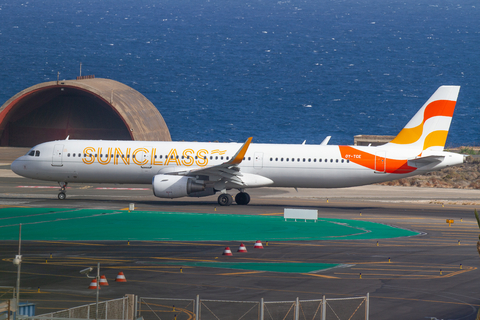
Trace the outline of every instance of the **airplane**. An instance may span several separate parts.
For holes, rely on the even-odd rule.
[[[218,203],[224,207],[233,204],[233,197],[228,191],[234,189],[239,191],[235,196],[236,205],[248,205],[251,196],[244,190],[251,188],[268,187],[319,188],[340,188],[371,184],[408,177],[464,163],[465,155],[443,151],[460,87],[456,86],[441,86],[435,92],[393,140],[381,146],[356,146],[328,145],[329,136],[319,145],[295,144],[254,144],[251,137],[242,143],[176,142],[91,140],[79,140],[67,139],[42,143],[32,148],[27,154],[16,159],[11,165],[12,171],[21,176],[34,179],[59,182],[58,200],[66,199],[66,187],[68,183],[94,183],[151,184],[155,196],[161,198],[200,197],[213,195],[219,192]]]

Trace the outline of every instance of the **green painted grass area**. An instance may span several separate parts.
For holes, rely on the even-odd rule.
[[[333,219],[320,218],[316,224],[312,221],[306,222],[284,221],[283,217],[275,216],[213,214],[179,213],[143,211],[125,211],[85,209],[27,208],[1,208],[0,213],[0,240],[18,240],[18,224],[22,222],[22,240],[67,240],[71,241],[118,240],[183,241],[253,241],[257,240],[274,241],[326,240],[379,239],[412,236],[418,233],[377,223],[353,220]]]
[[[195,267],[221,268],[238,270],[259,271],[279,272],[288,273],[312,273],[329,269],[340,265],[338,264],[316,263],[273,263],[241,262],[164,262],[157,264],[164,265],[173,265]]]

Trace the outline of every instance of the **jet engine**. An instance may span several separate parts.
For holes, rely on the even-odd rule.
[[[177,198],[187,196],[192,193],[201,192],[205,190],[205,184],[196,182],[193,178],[185,176],[171,175],[158,174],[153,177],[152,184],[153,188],[153,192],[156,197],[163,198]]]

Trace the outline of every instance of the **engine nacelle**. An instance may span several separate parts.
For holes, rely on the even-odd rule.
[[[200,192],[205,190],[205,185],[202,183],[197,183],[193,178],[185,176],[159,174],[154,176],[152,180],[153,192],[156,197],[163,198],[177,198],[187,196],[192,193]]]

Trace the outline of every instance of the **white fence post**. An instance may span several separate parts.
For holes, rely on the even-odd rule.
[[[322,301],[322,320],[326,320],[326,299],[324,294]]]
[[[261,298],[260,305],[260,320],[264,320],[264,298]]]
[[[195,314],[195,320],[200,320],[200,299],[198,294],[196,297],[196,304],[195,309],[196,307]]]
[[[295,306],[295,320],[299,320],[299,299],[297,296]]]

